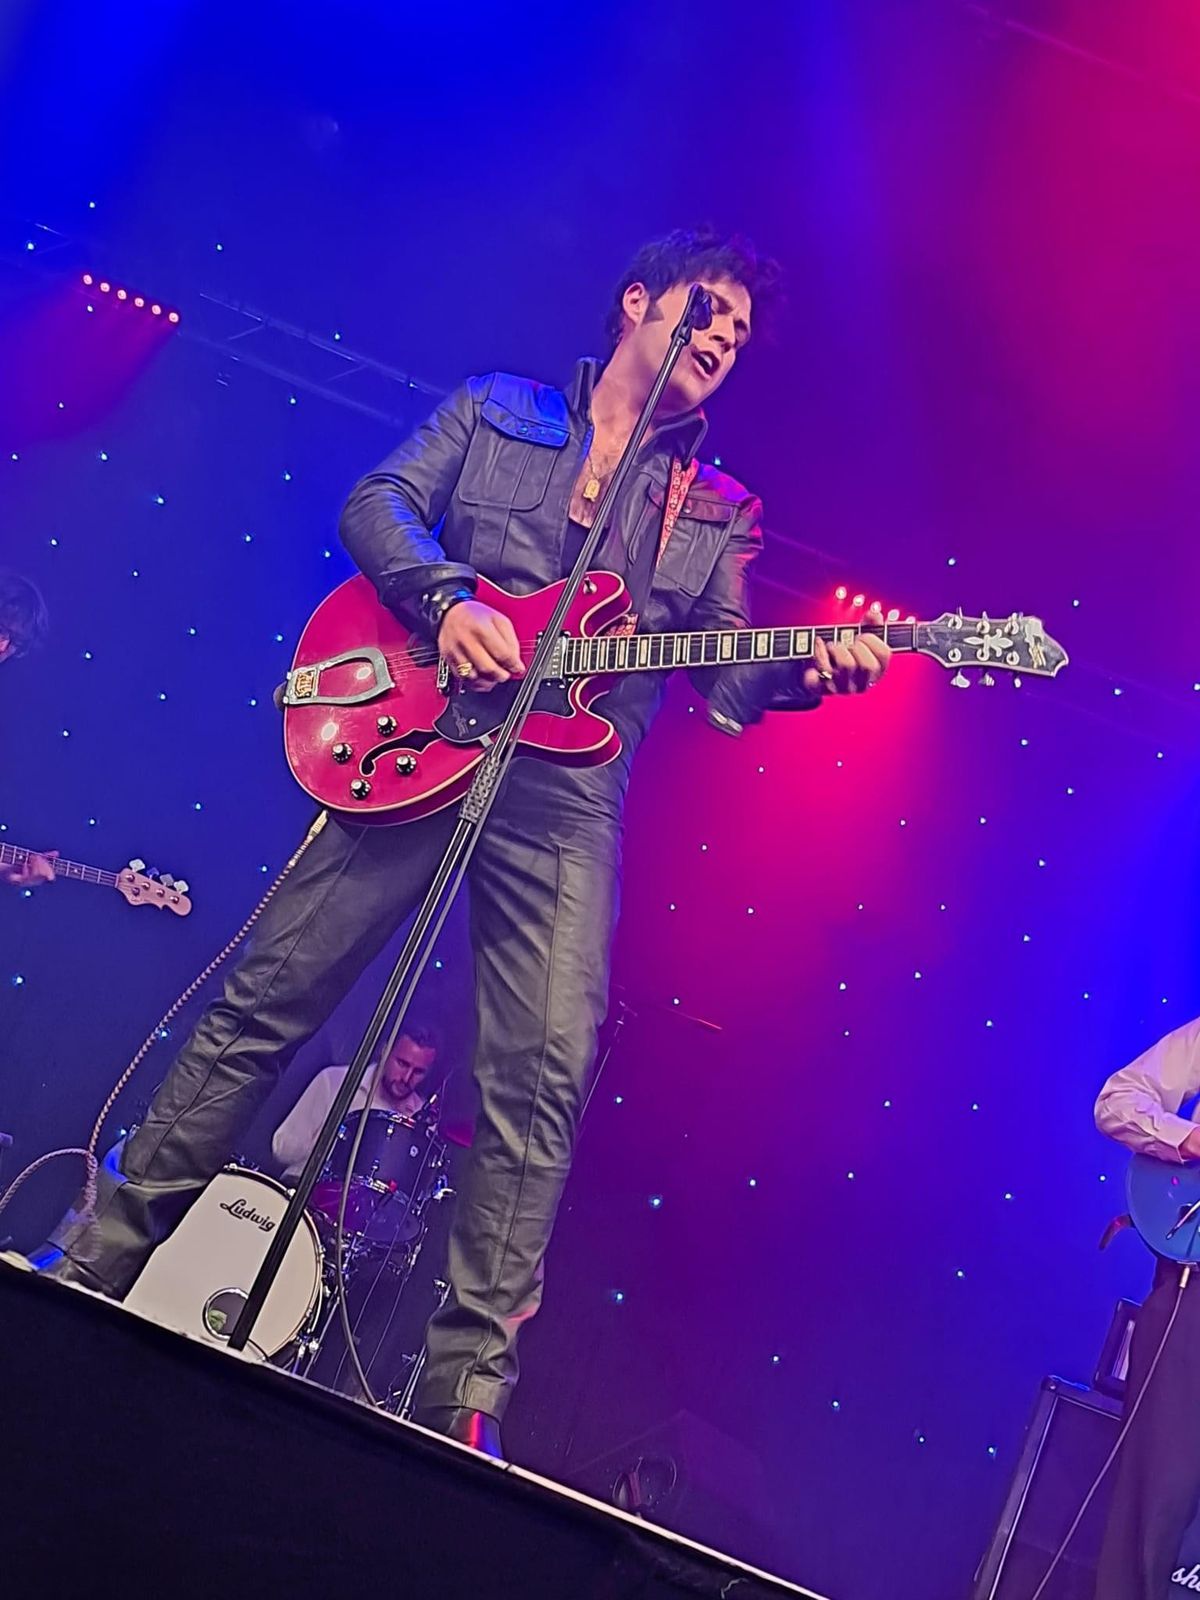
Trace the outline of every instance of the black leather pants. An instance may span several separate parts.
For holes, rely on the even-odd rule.
[[[572,774],[551,772],[524,757],[516,763],[469,869],[470,923],[476,970],[478,1041],[475,1069],[482,1104],[474,1142],[460,1186],[450,1250],[451,1298],[430,1324],[421,1406],[465,1406],[501,1415],[517,1376],[516,1333],[540,1303],[542,1263],[570,1162],[607,998],[609,950],[618,907],[620,825],[614,807],[600,807],[572,786]],[[154,1245],[165,1238],[231,1151],[297,1049],[311,1036],[420,900],[445,846],[456,814],[391,828],[350,828],[331,818],[264,911],[248,949],[178,1055],[122,1158],[121,1182],[103,1179],[96,1222],[66,1237],[67,1275],[118,1297],[129,1289]]]

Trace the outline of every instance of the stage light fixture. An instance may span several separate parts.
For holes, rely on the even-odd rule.
[[[114,287],[112,283],[104,278],[99,280],[90,272],[81,273],[80,282],[89,289],[95,287],[105,294],[112,294],[115,299],[123,303],[132,304],[137,310],[149,310],[152,315],[159,317],[165,317],[168,322],[177,327],[181,321],[181,313],[176,309],[169,309],[159,302],[149,300],[142,294],[133,292],[124,287]]]

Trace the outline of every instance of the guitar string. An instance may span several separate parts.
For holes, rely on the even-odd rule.
[[[833,642],[833,633],[851,625],[823,624],[815,628],[803,627],[753,628],[672,633],[649,633],[629,635],[566,635],[569,644],[618,646],[623,640],[642,641],[662,641],[661,655],[667,641],[687,640],[693,644],[726,638],[746,638],[814,632],[828,643]],[[443,658],[432,644],[399,653],[379,652],[396,677],[429,670]],[[668,670],[673,666],[702,666],[749,665],[767,659],[805,660],[805,654],[798,652],[786,656],[731,658],[714,661],[702,659],[655,663],[656,668]],[[518,650],[536,650],[540,638],[517,640]],[[910,632],[906,640],[896,640],[892,647],[901,650],[914,648],[914,635]],[[855,626],[857,635],[881,636],[884,629]],[[913,630],[914,624],[887,624],[888,629]],[[610,668],[598,667],[591,671],[622,670],[614,664]],[[578,675],[590,675],[587,671],[579,669]],[[650,663],[641,663],[644,670]],[[304,671],[304,666],[293,670]]]

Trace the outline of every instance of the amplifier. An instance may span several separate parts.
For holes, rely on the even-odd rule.
[[[971,1600],[1030,1600],[1118,1437],[1121,1407],[1114,1399],[1054,1376],[1044,1379],[992,1540],[977,1570]],[[1118,1463],[1114,1461],[1044,1593],[1043,1600],[1092,1600],[1095,1572]],[[1172,1600],[1185,1591],[1200,1589],[1200,1516],[1183,1537],[1179,1565],[1161,1600]]]

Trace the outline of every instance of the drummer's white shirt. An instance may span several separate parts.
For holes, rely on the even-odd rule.
[[[345,1065],[335,1065],[322,1070],[311,1082],[276,1131],[272,1141],[272,1153],[283,1169],[285,1178],[292,1178],[298,1175],[314,1145],[321,1127],[348,1069]],[[377,1085],[373,1103],[375,1107],[407,1115],[415,1114],[425,1103],[422,1096],[414,1092],[398,1103],[385,1093],[381,1082]],[[371,1081],[371,1067],[351,1102],[349,1112],[361,1110],[366,1102],[366,1084]]]

